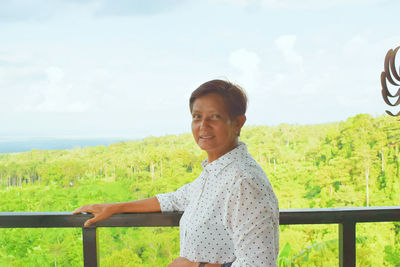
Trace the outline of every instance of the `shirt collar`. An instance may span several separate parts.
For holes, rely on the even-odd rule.
[[[229,152],[220,157],[214,161],[210,163],[208,163],[208,159],[202,160],[201,164],[204,170],[208,171],[211,174],[217,174],[225,167],[233,161],[236,160],[243,158],[246,153],[247,155],[247,147],[245,143],[239,141],[237,147]]]

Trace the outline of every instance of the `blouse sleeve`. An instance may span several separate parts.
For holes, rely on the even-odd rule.
[[[159,202],[161,209],[162,212],[183,211],[184,211],[187,206],[189,203],[189,199],[190,193],[191,183],[189,183],[182,186],[182,187],[177,190],[173,192],[160,194],[156,195],[157,198]]]
[[[224,220],[228,229],[231,234],[234,244],[236,260],[233,262],[232,267],[245,266],[277,266],[277,256],[279,249],[279,213],[277,200],[271,186],[265,182],[255,178],[246,178],[238,181],[234,186],[226,202],[225,209],[225,216]]]

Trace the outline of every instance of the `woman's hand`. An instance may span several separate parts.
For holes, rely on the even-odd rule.
[[[94,204],[90,205],[86,205],[79,208],[73,211],[73,214],[78,214],[84,212],[88,212],[94,215],[94,217],[88,220],[84,223],[84,226],[87,227],[91,225],[96,222],[103,220],[111,216],[115,213],[115,209],[113,209],[113,204]]]
[[[192,262],[187,259],[183,257],[177,257],[179,258],[175,258],[173,262],[168,265],[168,267],[198,267],[199,263]]]
[[[114,203],[98,204],[86,205],[73,211],[73,214],[78,214],[84,212],[88,212],[93,214],[95,217],[85,222],[84,226],[87,227],[91,225],[96,222],[103,220],[117,213],[135,213],[156,212],[160,212],[161,208],[157,198],[153,197],[151,198],[126,202]]]

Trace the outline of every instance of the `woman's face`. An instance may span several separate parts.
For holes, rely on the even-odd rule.
[[[240,125],[237,119],[231,122],[227,107],[223,97],[217,94],[207,94],[195,100],[192,107],[192,132],[195,140],[201,149],[205,150],[208,155],[208,162],[211,162],[233,149],[237,146],[237,139],[240,129],[244,122]]]

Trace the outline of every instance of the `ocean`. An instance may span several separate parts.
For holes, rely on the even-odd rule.
[[[0,138],[0,153],[6,153],[27,152],[33,149],[40,150],[60,150],[71,149],[77,147],[94,146],[103,145],[107,146],[113,143],[117,143],[123,141],[128,141],[128,139],[116,138],[20,138],[16,139],[10,138]]]

